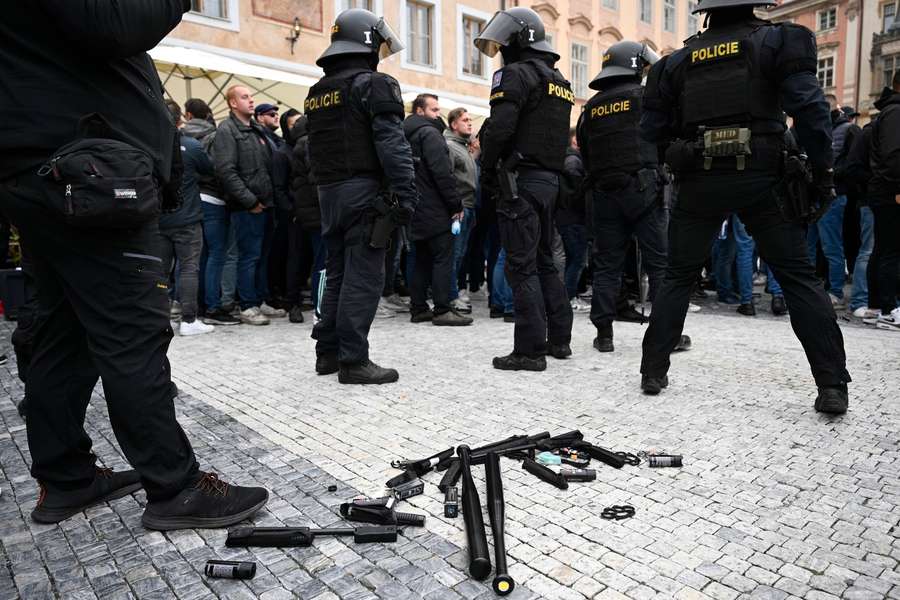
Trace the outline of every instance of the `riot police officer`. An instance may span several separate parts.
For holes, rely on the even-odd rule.
[[[617,302],[628,245],[633,234],[637,237],[643,265],[649,277],[649,300],[653,300],[663,277],[666,263],[666,237],[667,215],[663,202],[664,177],[660,170],[657,145],[641,140],[639,131],[643,90],[641,83],[645,69],[659,60],[659,56],[644,44],[624,40],[610,47],[603,56],[601,71],[588,86],[598,92],[586,104],[577,125],[577,139],[592,188],[593,267],[593,290],[590,319],[598,331],[593,345],[600,352],[614,351],[612,323],[617,314]]]
[[[571,355],[572,309],[552,257],[553,217],[568,141],[569,121],[574,96],[569,83],[554,66],[559,57],[545,39],[544,27],[538,15],[530,8],[517,7],[497,12],[474,42],[480,51],[492,57],[500,51],[505,66],[493,74],[490,100],[491,112],[488,128],[482,136],[483,185],[489,194],[499,185],[498,220],[502,243],[506,251],[506,273],[513,292],[515,312],[514,350],[509,356],[493,358],[493,366],[498,369],[543,371],[546,367],[545,354],[561,359]]]
[[[847,410],[847,374],[842,338],[833,308],[805,256],[804,224],[789,220],[788,202],[779,187],[785,126],[784,112],[793,117],[801,143],[807,151],[813,177],[811,202],[821,214],[834,198],[829,107],[816,79],[817,53],[814,33],[795,24],[775,24],[755,18],[754,6],[775,4],[770,0],[701,0],[695,12],[707,12],[709,29],[688,39],[684,48],[659,61],[650,71],[644,97],[641,135],[647,142],[667,144],[666,160],[675,172],[679,190],[669,235],[669,262],[643,342],[642,390],[655,395],[668,384],[669,355],[679,341],[693,283],[709,252],[710,242],[726,213],[736,212],[758,244],[759,252],[782,285],[793,328],[804,349],[819,390],[815,410],[839,415]]]
[[[379,59],[400,51],[404,47],[383,19],[364,9],[350,9],[340,14],[332,28],[331,43],[317,61],[326,75],[311,88],[303,109],[308,118],[310,159],[313,175],[317,183],[322,216],[322,233],[326,248],[326,286],[322,303],[322,319],[314,326],[312,337],[316,339],[316,372],[323,375],[338,372],[340,383],[389,383],[398,380],[397,370],[382,368],[369,360],[367,336],[376,311],[383,285],[385,248],[373,241],[372,232],[376,219],[389,218],[398,226],[409,223],[416,204],[413,162],[410,147],[402,131],[404,112],[399,85],[393,77],[376,71]],[[390,208],[382,199],[392,194],[399,201]],[[386,207],[380,215],[375,206]]]

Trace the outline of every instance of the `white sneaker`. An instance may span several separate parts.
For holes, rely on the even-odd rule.
[[[281,309],[277,309],[263,302],[259,308],[260,313],[266,317],[275,318],[282,318],[287,316],[287,311]]]
[[[852,311],[851,315],[856,318],[865,320],[866,319],[876,319],[880,315],[880,311],[866,307],[860,307]]]
[[[464,314],[468,314],[472,312],[472,305],[463,301],[459,298],[450,301],[451,310],[452,309]]]
[[[209,333],[215,330],[213,326],[204,323],[198,319],[193,320],[195,321],[189,322],[182,321],[179,328],[179,335],[184,336],[199,335]]]
[[[839,298],[835,296],[829,292],[828,295],[832,305],[833,309],[840,309],[845,308],[846,304],[844,299]]]
[[[700,311],[702,307],[693,303],[689,303],[688,312],[695,313]]]
[[[882,314],[878,319],[876,324],[877,328],[894,331],[900,331],[900,306],[891,311],[891,313],[887,316]]]
[[[576,297],[571,301],[571,305],[573,312],[589,312],[591,308],[591,304],[580,298]]]
[[[471,300],[469,294],[466,290],[460,290],[458,294],[457,299],[466,304],[471,304]]]
[[[392,318],[396,317],[396,312],[384,304],[383,304],[382,300],[380,300],[376,311],[375,318],[382,319]]]
[[[259,307],[251,307],[244,310],[240,313],[241,322],[252,325],[268,325],[270,322],[269,318],[262,314]]]
[[[410,309],[408,304],[396,293],[386,297],[382,297],[379,301],[379,306],[392,310],[395,312],[401,312],[408,313]]]
[[[753,277],[752,281],[753,285],[760,286],[767,284],[767,275],[758,271]]]

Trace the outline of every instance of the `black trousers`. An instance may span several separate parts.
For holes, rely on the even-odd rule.
[[[427,299],[427,289],[431,286],[435,316],[450,311],[450,286],[451,282],[454,248],[454,239],[452,234],[449,230],[430,238],[414,241],[416,251],[414,268],[410,291],[411,295],[410,312],[416,314],[428,310]]]
[[[367,360],[369,355],[368,335],[383,287],[385,249],[370,248],[369,241],[374,199],[379,189],[379,181],[367,178],[356,178],[318,187],[322,221],[322,232],[326,250],[326,287],[320,309],[322,315],[320,321],[313,327],[312,337],[317,340],[316,355],[337,354],[340,363],[355,364]]]
[[[285,263],[286,299],[290,306],[301,306],[301,290],[309,275],[309,271],[306,267],[309,263],[308,257],[311,251],[309,234],[303,228],[301,224],[293,221],[286,226],[288,239],[288,251]]]
[[[37,480],[75,489],[91,482],[95,475],[92,441],[83,428],[85,413],[96,381],[101,378],[113,430],[127,460],[139,472],[149,500],[165,499],[179,492],[195,478],[198,468],[190,443],[176,420],[173,401],[175,394],[166,353],[171,337],[166,280],[156,248],[158,230],[155,222],[138,230],[91,230],[68,227],[50,208],[49,196],[63,193],[58,184],[34,174],[36,169],[0,183],[0,202],[27,242],[38,287],[37,329],[33,338],[33,352],[26,381],[28,442],[32,458],[31,473]]]
[[[558,190],[558,176],[552,172],[537,170],[521,170],[518,179],[519,201],[512,205],[508,203],[498,207],[498,223],[503,246],[506,250],[505,274],[512,289],[515,312],[514,352],[534,357],[545,354],[548,340],[551,344],[568,344],[571,339],[573,316],[564,285],[554,264],[552,245],[555,228],[553,218]]]
[[[817,385],[834,385],[849,382],[842,335],[836,321],[835,313],[807,258],[805,228],[785,221],[778,210],[773,192],[776,178],[767,174],[748,173],[741,175],[710,175],[682,181],[669,233],[669,257],[664,281],[655,299],[648,329],[644,337],[641,373],[653,376],[665,375],[670,367],[669,355],[680,339],[693,285],[710,252],[715,232],[728,212],[736,212],[757,244],[760,256],[771,268],[782,287],[790,313],[791,324],[804,349]]]
[[[592,262],[593,266],[592,298],[590,319],[601,337],[612,337],[612,323],[616,316],[625,262],[632,236],[636,236],[641,251],[642,267],[647,272],[649,281],[649,301],[653,301],[664,277],[666,262],[668,216],[665,209],[655,203],[655,198],[650,198],[648,207],[646,197],[648,191],[638,191],[637,180],[633,178],[627,186],[619,190],[609,191],[594,190],[592,218],[593,236]]]
[[[900,267],[900,205],[894,204],[873,206],[874,222],[874,245],[873,256],[877,255],[876,265],[873,267],[870,259],[869,269],[874,269],[877,286],[875,290],[869,289],[870,298],[877,294],[877,305],[881,310],[882,314],[887,315],[896,307],[898,267]]]

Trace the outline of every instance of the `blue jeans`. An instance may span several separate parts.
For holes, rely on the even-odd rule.
[[[815,266],[816,258],[816,243],[821,240],[822,249],[829,266],[829,292],[839,299],[843,298],[843,287],[845,279],[845,262],[842,233],[843,221],[843,215],[847,200],[845,194],[837,197],[825,215],[816,223],[809,226],[807,238],[807,243],[810,262]]]
[[[267,216],[265,212],[254,214],[247,211],[233,213],[231,218],[235,225],[235,237],[238,248],[237,277],[237,290],[240,297],[240,305],[242,310],[260,306],[263,300],[258,285],[257,271],[260,263],[266,226]]]
[[[264,219],[264,231],[260,257],[257,265],[256,278],[257,296],[261,303],[265,301],[269,298],[268,279],[268,274],[270,257],[273,241],[275,225],[274,218],[274,209],[268,208],[263,211]]]
[[[585,265],[585,260],[587,245],[586,226],[579,224],[569,224],[557,226],[564,246],[565,258],[564,280],[567,294],[570,301],[575,298],[580,277]]]
[[[460,233],[454,238],[453,261],[451,273],[450,300],[457,299],[459,294],[458,281],[458,274],[463,261],[467,253],[468,245],[470,234],[475,223],[475,208],[465,208]]]
[[[496,260],[492,277],[492,302],[493,306],[503,309],[504,313],[514,313],[514,308],[512,290],[507,281],[504,271],[504,267],[506,260],[506,253],[505,249],[501,249]]]
[[[236,232],[236,223],[233,217],[230,220],[226,243],[226,250],[222,272],[221,281],[221,304],[230,304],[234,302],[237,284],[237,272],[238,250]]]
[[[753,258],[755,243],[746,231],[745,227],[736,214],[732,218],[732,230],[736,245],[736,266],[740,304],[752,304],[753,282]]]
[[[211,312],[221,307],[221,298],[222,276],[226,253],[229,228],[229,215],[225,206],[217,205],[206,202],[201,202],[203,213],[203,227],[204,247],[206,258],[205,264],[202,268],[204,287],[204,299],[207,311]]]
[[[860,215],[860,232],[861,242],[859,252],[855,262],[849,307],[851,311],[869,305],[867,276],[868,265],[874,246],[874,218],[872,210],[867,206],[859,207]]]

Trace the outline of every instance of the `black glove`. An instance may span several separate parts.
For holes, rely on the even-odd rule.
[[[393,223],[397,226],[405,226],[410,224],[414,212],[412,209],[399,205],[397,205],[390,208],[389,215]]]
[[[815,167],[813,173],[813,195],[810,219],[810,223],[815,223],[827,213],[836,197],[834,182],[834,172],[832,168]]]

